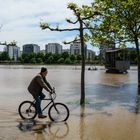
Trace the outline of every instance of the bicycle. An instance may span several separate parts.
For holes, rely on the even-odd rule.
[[[66,121],[69,117],[69,111],[68,107],[64,104],[59,102],[55,103],[54,101],[56,97],[56,94],[54,89],[51,95],[50,93],[50,97],[48,98],[46,98],[42,99],[50,102],[42,109],[42,112],[47,108],[49,107],[48,112],[49,117],[51,121],[58,122]],[[35,106],[35,100],[31,101],[26,101],[28,100],[24,101],[19,105],[19,106],[18,110],[19,114],[22,119],[33,119],[37,116],[37,112]]]

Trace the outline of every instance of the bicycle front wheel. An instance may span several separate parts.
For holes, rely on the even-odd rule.
[[[65,104],[61,103],[55,103],[51,106],[50,107],[48,113],[49,117],[52,121],[59,122],[66,121],[68,119],[69,115],[69,110],[67,106]]]
[[[18,110],[19,114],[20,115],[22,119],[34,119],[36,117],[37,113],[33,102],[29,101],[26,101],[22,102],[19,106]]]

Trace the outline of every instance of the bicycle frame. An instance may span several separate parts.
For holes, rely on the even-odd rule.
[[[50,98],[41,99],[44,100],[51,101],[42,109],[42,113],[50,104],[53,104],[55,109],[57,112],[58,114],[59,112],[55,106],[54,100],[56,97],[56,93],[54,93],[50,95]],[[35,103],[35,100],[32,102]],[[53,96],[54,94],[54,98]]]
[[[54,105],[54,102],[52,98],[50,99],[42,99],[44,100],[51,101],[42,109],[42,113],[52,102]]]

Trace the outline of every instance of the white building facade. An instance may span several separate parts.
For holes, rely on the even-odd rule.
[[[11,46],[9,45],[4,47],[4,52],[5,50],[8,54],[10,59],[12,59],[16,61],[17,61],[17,60],[20,56],[20,48],[16,46]]]
[[[49,43],[46,45],[45,46],[46,53],[59,54],[63,53],[62,52],[62,45],[61,45],[58,43]]]
[[[73,55],[81,55],[81,43],[78,41],[74,41],[70,46],[70,54]],[[86,57],[87,46],[88,45],[84,44],[85,50],[85,55]]]

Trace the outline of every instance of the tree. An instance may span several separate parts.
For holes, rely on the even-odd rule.
[[[7,52],[2,52],[0,55],[0,61],[10,60],[10,59]]]
[[[60,64],[64,64],[64,58],[59,58],[57,62]]]
[[[64,60],[69,57],[69,56],[68,52],[63,52],[61,55],[61,57],[65,58],[64,59]]]
[[[76,55],[70,55],[70,59],[74,64],[75,58],[76,60],[75,56]]]
[[[36,63],[40,64],[44,62],[43,61],[42,58],[36,58]]]
[[[28,53],[22,53],[21,58],[20,58],[23,64],[24,63],[29,63],[30,59],[30,58]]]
[[[53,55],[51,55],[47,58],[49,59],[47,60],[49,64],[53,63],[54,61]]]
[[[137,64],[137,60],[136,57],[137,55],[136,50],[130,50],[129,52],[130,64]]]
[[[54,63],[58,63],[57,62],[60,57],[60,54],[52,54],[54,59]]]
[[[52,53],[46,53],[44,57],[44,62],[47,63],[48,63],[48,59],[51,55],[52,57]]]
[[[79,62],[83,59],[81,59],[81,55],[77,55],[76,58],[78,63],[81,63]]]
[[[29,62],[29,63],[36,64],[36,60],[35,57],[32,57]]]
[[[79,7],[74,3],[70,3],[67,8],[73,11],[74,15],[76,19],[75,21],[69,20],[71,19],[66,19],[67,22],[71,24],[75,24],[79,23],[79,27],[77,28],[61,29],[57,26],[58,27],[52,28],[48,23],[44,22],[46,23],[41,23],[40,26],[43,30],[46,29],[48,29],[52,31],[61,31],[59,32],[68,31],[79,31],[79,36],[80,40],[79,38],[81,45],[81,56],[82,60],[81,69],[81,94],[80,105],[84,105],[85,103],[85,55],[84,38],[84,30],[86,29],[90,29],[86,27],[85,26],[85,21],[92,18],[97,14],[93,13],[88,13],[91,12],[91,8],[86,8],[86,6]],[[86,18],[83,13],[86,12]],[[84,8],[84,10],[81,9]],[[87,15],[90,14],[90,16]],[[77,40],[76,38],[75,41]]]
[[[65,60],[65,64],[71,64],[72,63],[69,57],[68,56]]]
[[[135,44],[137,53],[138,67],[138,92],[140,95],[140,58],[139,49],[140,31],[140,1],[138,0],[99,0],[95,0],[94,7],[96,4],[96,9],[97,9],[102,13],[100,18],[101,20],[101,24],[99,25],[98,32],[100,32],[99,35],[102,35],[101,38],[104,38],[102,37],[103,35],[106,39],[111,38],[117,43],[121,43],[125,44],[126,42],[130,42]],[[98,39],[100,38],[98,37],[97,37]]]
[[[39,63],[41,63],[45,61],[44,57],[45,59],[45,57],[44,53],[40,52],[36,54],[36,61]]]

